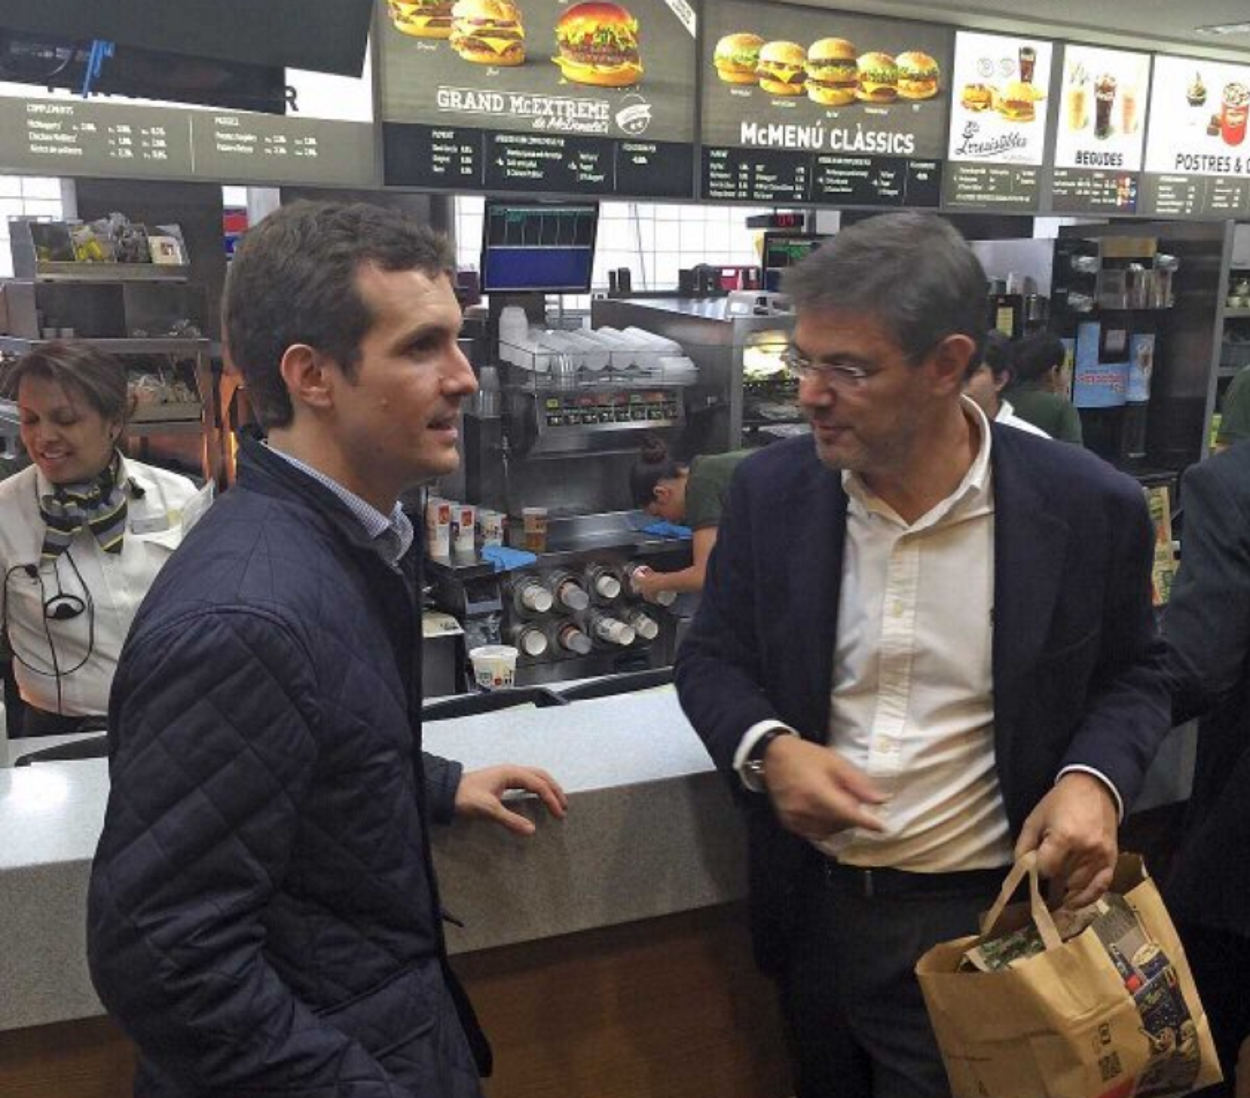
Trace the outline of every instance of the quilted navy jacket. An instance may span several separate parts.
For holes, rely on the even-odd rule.
[[[110,703],[110,799],[90,885],[87,946],[92,976],[101,1000],[141,1050],[135,1090],[143,1098],[273,1095],[325,1098],[478,1098],[474,1053],[487,1071],[489,1052],[447,965],[428,835],[429,822],[449,822],[461,768],[421,752],[416,564],[402,576],[382,562],[351,513],[332,493],[265,448],[249,440],[241,453],[239,483],[216,503],[168,563],[142,606],[121,657]]]

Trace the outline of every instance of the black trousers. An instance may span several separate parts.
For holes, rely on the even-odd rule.
[[[26,706],[22,722],[21,737],[32,738],[57,735],[67,735],[92,731],[103,731],[107,729],[107,718],[103,715],[91,715],[83,717],[69,717]]]
[[[1234,1075],[1240,1046],[1250,1035],[1250,991],[1246,988],[1250,975],[1250,937],[1194,924],[1180,923],[1177,928],[1185,948],[1204,1009],[1208,1017],[1221,1066],[1225,1076],[1225,1083],[1197,1092],[1203,1098],[1231,1098],[1234,1092]]]
[[[920,956],[938,942],[978,932],[978,918],[995,900],[1008,869],[934,875],[854,870],[816,857],[806,874],[801,924],[793,940],[788,967],[780,981],[781,1003],[788,1030],[798,1098],[949,1098],[948,1082],[913,969]]]

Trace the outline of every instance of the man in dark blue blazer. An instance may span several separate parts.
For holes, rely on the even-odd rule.
[[[1196,766],[1183,839],[1165,894],[1184,941],[1226,1076],[1231,1076],[1241,1044],[1250,1036],[1250,1000],[1245,987],[1250,967],[1250,721],[1250,443],[1240,443],[1187,471],[1183,483],[1182,561],[1164,621],[1176,724],[1202,715]],[[1231,1078],[1210,1094],[1233,1094]]]
[[[1085,452],[993,423],[960,395],[962,379],[985,334],[985,275],[967,243],[945,222],[931,215],[897,214],[861,222],[809,257],[787,284],[798,310],[789,357],[815,437],[779,443],[744,461],[732,486],[700,611],[677,659],[677,682],[683,706],[744,808],[748,824],[754,945],[762,967],[777,978],[790,1034],[799,1098],[931,1098],[947,1093],[946,1079],[912,970],[917,957],[936,941],[974,932],[1013,858],[1032,850],[1073,907],[1090,901],[1107,888],[1117,855],[1117,826],[1169,724],[1169,706],[1150,602],[1152,527],[1137,483]]]

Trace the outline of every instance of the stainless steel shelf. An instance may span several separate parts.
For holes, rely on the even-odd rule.
[[[1226,308],[1223,312],[1223,316],[1225,320],[1232,319],[1250,319],[1250,309],[1240,308],[1234,309]]]
[[[159,338],[96,338],[75,336],[64,341],[85,344],[106,352],[116,354],[207,354],[211,345],[208,339]],[[11,336],[0,336],[0,350],[20,354],[48,344],[54,340],[33,339]]]

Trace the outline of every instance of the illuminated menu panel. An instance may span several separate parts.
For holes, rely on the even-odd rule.
[[[689,198],[693,193],[695,13],[686,0],[626,0],[625,4],[525,0],[524,5],[492,4],[471,16],[412,17],[380,0],[384,174],[387,184],[462,190],[553,192]]]
[[[940,181],[949,107],[949,72],[954,36],[951,28],[808,8],[719,0],[705,7],[705,54],[701,59],[703,156],[700,193],[706,199],[740,202],[809,202],[853,206],[938,206]]]
[[[1053,45],[1045,40],[961,32],[956,35],[949,142],[943,187],[943,200],[946,207],[1030,213],[1038,208],[1041,172],[1044,156]]]
[[[52,91],[24,84],[0,83],[0,132],[7,136],[0,144],[0,170],[56,175],[170,179],[202,179],[231,183],[319,183],[339,185],[371,185],[375,179],[375,148],[372,121],[372,78],[368,66],[360,79],[288,70],[288,114],[274,115],[207,108],[110,96],[85,99],[67,91]]]
[[[1149,93],[1150,57],[1144,54],[1073,45],[1064,48],[1059,99],[1054,113],[1056,134],[1052,187],[1052,209],[1059,213],[1130,214],[1137,210],[1145,130],[1145,109]]]
[[[1152,216],[1235,217],[1250,216],[1250,147],[1247,143],[1247,116],[1250,111],[1250,67],[1206,60],[1156,56],[1150,98],[1150,121],[1140,211]]]

